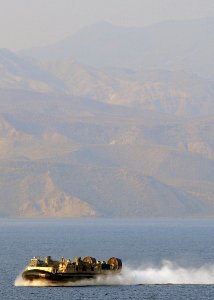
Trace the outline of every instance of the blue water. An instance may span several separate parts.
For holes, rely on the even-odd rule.
[[[214,220],[118,220],[104,219],[56,220],[14,220],[0,219],[0,299],[104,299],[214,299]],[[106,260],[113,255],[122,258],[124,269],[121,275],[117,278],[109,278],[105,282],[99,281],[88,283],[84,286],[48,287],[24,286],[28,284],[18,277],[21,272],[32,256],[43,256],[51,255],[54,259],[59,259],[63,256],[72,260],[77,256],[93,256],[100,260]]]

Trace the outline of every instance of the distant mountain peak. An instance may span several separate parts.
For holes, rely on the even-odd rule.
[[[88,27],[98,26],[102,28],[115,27],[115,25],[114,25],[108,21],[104,20],[100,20],[102,21],[99,21],[95,23],[93,23],[87,26]]]
[[[182,69],[191,73],[195,73],[207,78],[214,78],[214,45],[213,40],[214,22],[214,18],[209,18],[205,19],[183,20],[173,20],[165,21],[151,25],[142,28],[117,26],[105,21],[98,22],[83,28],[79,31],[63,40],[49,46],[41,48],[28,50],[22,52],[23,54],[44,60],[58,60],[72,57],[79,62],[94,67],[101,67],[128,68],[137,70],[138,68],[151,69],[164,69],[173,71]]]

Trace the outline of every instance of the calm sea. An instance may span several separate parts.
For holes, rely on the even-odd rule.
[[[0,219],[0,299],[54,299],[165,299],[214,299],[214,220],[125,220],[99,219],[57,220],[16,220]],[[47,287],[43,286],[30,286],[19,277],[19,275],[32,256],[44,257],[50,255],[57,260],[63,257],[73,259],[77,256],[93,256],[100,260],[106,260],[113,256],[122,258],[124,269],[120,276],[113,278],[109,278],[104,281],[93,281],[82,286]]]

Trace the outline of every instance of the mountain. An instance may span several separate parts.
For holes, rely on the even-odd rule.
[[[123,217],[163,217],[210,216],[214,215],[213,188],[214,164],[213,126],[214,122],[213,116],[207,117],[183,118],[157,113],[132,109],[117,105],[107,104],[93,100],[64,95],[41,94],[29,91],[0,90],[0,99],[1,123],[0,130],[0,210],[1,216],[38,217],[67,217],[90,216]],[[14,109],[14,100],[16,104]]]
[[[98,101],[110,104],[141,108],[147,110],[169,114],[180,115],[206,115],[214,110],[213,102],[214,94],[214,86],[212,80],[206,80],[196,75],[193,75],[183,71],[147,70],[136,71],[124,69],[98,69],[78,64],[72,60],[44,63],[42,66],[51,73],[65,83],[67,93],[81,97],[86,97],[94,99]]]
[[[127,107],[139,110],[140,109],[152,111],[160,113],[178,115],[182,116],[187,115],[192,116],[212,114],[214,110],[213,98],[214,96],[214,86],[212,81],[204,79],[196,75],[193,75],[183,71],[147,70],[136,71],[122,68],[122,69],[109,68],[107,69],[99,69],[83,65],[78,63],[72,59],[53,62],[45,62],[41,63],[23,58],[4,49],[0,51],[0,64],[2,68],[0,75],[2,90],[9,89],[28,91],[32,91],[41,93],[41,98],[44,98],[44,93],[51,93],[54,98],[56,94],[64,96],[66,95],[81,99],[92,99],[100,103],[110,104]]]
[[[10,51],[6,49],[0,49],[0,89],[17,89],[32,90],[42,92],[49,92],[63,91],[63,83],[58,80],[57,78],[50,74],[46,71],[38,66],[34,61],[21,57]]]
[[[71,57],[75,58],[78,62],[95,67],[111,67],[118,68],[118,67],[134,69],[162,69],[174,71],[179,70],[184,70],[190,73],[195,73],[203,77],[213,79],[214,77],[214,68],[213,64],[214,58],[214,40],[213,36],[214,24],[214,18],[209,18],[205,19],[166,21],[157,24],[141,28],[128,28],[116,26],[105,22],[94,24],[81,30],[75,34],[55,44],[46,47],[34,49],[24,50],[21,53],[28,56],[45,60],[60,60]]]

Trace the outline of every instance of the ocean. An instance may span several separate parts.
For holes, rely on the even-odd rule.
[[[133,219],[101,219],[44,220],[0,219],[0,299],[21,299],[58,299],[181,299],[214,299],[214,220],[205,220]],[[89,255],[95,257],[99,260],[106,260],[113,256],[121,258],[123,262],[123,269],[121,274],[115,277],[109,277],[105,280],[101,279],[75,284],[67,284],[63,286],[44,286],[44,282],[37,282],[36,285],[23,281],[20,275],[26,265],[33,256],[43,256],[51,255],[55,260],[63,257],[73,259],[77,256],[85,257]]]

